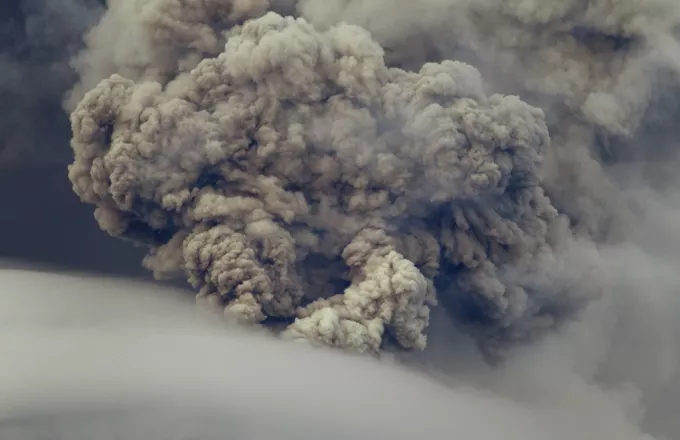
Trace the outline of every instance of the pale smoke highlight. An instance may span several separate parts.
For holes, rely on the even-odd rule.
[[[484,369],[473,356],[468,358],[474,368],[451,373],[449,387],[415,371],[408,371],[395,364],[277,340],[195,316],[180,291],[123,280],[2,269],[0,276],[4,291],[0,298],[0,357],[0,436],[7,440],[33,440],[46,435],[52,440],[121,439],[171,440],[176,439],[374,439],[453,438],[538,440],[553,439],[644,440],[634,423],[635,414],[625,393],[604,390],[587,379],[590,372],[579,370],[584,364],[578,349],[588,348],[595,334],[590,328],[588,337],[555,344],[560,352],[544,349],[524,355],[506,369]]]

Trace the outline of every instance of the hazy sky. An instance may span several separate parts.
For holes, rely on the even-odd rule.
[[[68,118],[61,105],[62,97],[71,86],[74,79],[68,68],[68,56],[78,45],[80,34],[89,26],[88,17],[94,20],[99,12],[91,2],[77,0],[52,2],[29,0],[7,0],[0,3],[0,116],[0,198],[4,203],[0,216],[0,255],[74,268],[131,274],[143,274],[139,264],[140,252],[128,245],[111,239],[100,231],[92,216],[93,208],[82,205],[72,191],[66,173],[66,167],[72,160],[69,142],[71,133]]]

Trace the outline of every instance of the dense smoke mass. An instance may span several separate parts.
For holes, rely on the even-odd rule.
[[[635,225],[637,210],[612,170],[632,159],[644,163],[670,157],[663,145],[630,152],[637,136],[673,125],[663,112],[677,73],[675,28],[680,21],[679,9],[673,2],[550,2],[438,1],[407,5],[397,1],[274,2],[252,1],[112,1],[101,22],[86,35],[87,48],[72,61],[82,79],[69,96],[75,160],[68,170],[74,190],[83,201],[96,205],[95,217],[103,231],[149,246],[144,263],[159,279],[183,274],[198,291],[198,301],[245,322],[285,327],[283,335],[365,352],[376,352],[392,342],[406,349],[424,349],[430,310],[439,303],[474,337],[489,360],[499,359],[513,343],[533,340],[576,316],[610,284],[597,245],[621,242]]]

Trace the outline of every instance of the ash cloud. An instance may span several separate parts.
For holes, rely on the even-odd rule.
[[[161,278],[176,276],[197,286],[199,306],[298,339],[374,353],[380,362],[249,333],[204,315],[192,318],[170,289],[75,274],[68,276],[1,270],[0,326],[0,436],[4,439],[225,437],[327,438],[406,437],[673,439],[680,435],[676,414],[680,395],[678,237],[677,159],[677,6],[672,1],[422,1],[110,0],[106,9],[89,1],[5,2],[0,6],[1,68],[0,249],[3,254],[119,273],[138,256],[119,243],[102,239],[78,217],[93,205],[103,230],[148,249],[144,265]],[[61,97],[72,118],[74,152],[66,150],[66,116],[54,112]],[[87,204],[62,194],[68,183]],[[69,183],[63,169],[72,160]]]
[[[679,7],[672,1],[425,1],[417,4],[397,1],[261,1],[112,0],[101,21],[85,35],[86,47],[72,62],[81,80],[64,101],[71,114],[74,160],[68,171],[75,193],[94,209],[99,226],[110,234],[148,247],[144,265],[159,278],[182,276],[198,290],[198,304],[243,322],[260,324],[289,338],[384,355],[396,348],[425,350],[435,340],[441,353],[454,349],[458,329],[471,336],[488,363],[502,360],[520,370],[533,368],[532,354],[515,363],[515,353],[534,350],[549,360],[573,333],[583,332],[589,365],[577,377],[598,383],[596,395],[618,394],[625,383],[642,396],[640,406],[659,409],[656,391],[678,386],[671,347],[677,328],[665,318],[649,334],[642,326],[626,333],[626,316],[646,323],[666,310],[675,318],[674,233],[664,226],[673,219],[676,165]],[[617,365],[622,347],[650,340],[649,368]],[[454,328],[427,330],[432,316],[444,309]],[[585,385],[573,402],[583,402],[592,389]],[[462,360],[453,355],[445,363],[452,369]],[[564,371],[550,360],[546,372]]]
[[[363,351],[378,351],[387,338],[406,348],[424,348],[429,312],[438,293],[441,301],[477,339],[490,360],[498,356],[510,342],[531,340],[556,326],[602,292],[597,254],[546,193],[543,173],[553,155],[545,112],[513,96],[490,93],[479,71],[469,64],[451,60],[427,62],[410,71],[386,60],[384,49],[365,28],[341,22],[324,28],[303,17],[308,4],[297,5],[302,17],[284,16],[290,5],[262,2],[161,2],[116,2],[86,38],[90,47],[76,59],[83,81],[70,98],[81,98],[71,114],[75,160],[68,173],[76,191],[83,201],[97,205],[95,214],[102,230],[151,246],[145,263],[159,278],[184,271],[204,302],[223,307],[226,314],[250,322],[290,320],[285,335]],[[568,279],[557,276],[536,283],[535,273],[549,273],[565,259],[581,262],[583,274]]]

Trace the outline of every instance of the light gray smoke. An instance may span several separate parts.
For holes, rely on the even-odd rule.
[[[456,369],[446,373],[448,384],[394,363],[284,341],[195,315],[177,290],[117,279],[0,269],[3,293],[0,297],[0,356],[0,437],[11,440],[159,439],[266,439],[473,438],[483,440],[501,437],[528,440],[590,438],[606,440],[646,439],[636,426],[638,395],[632,387],[609,387],[591,382],[597,362],[604,361],[602,346],[618,338],[600,331],[601,316],[579,327],[560,338],[521,354],[503,368],[485,368],[476,357],[459,349]],[[621,373],[628,369],[625,380],[636,380],[631,362],[646,349],[653,353],[662,346],[629,344]],[[645,305],[638,304],[629,324],[649,324]]]

